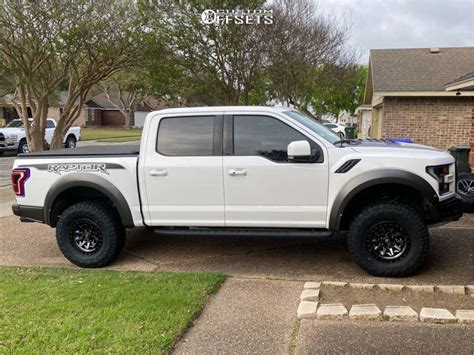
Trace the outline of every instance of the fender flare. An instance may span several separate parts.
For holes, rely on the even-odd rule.
[[[110,199],[118,212],[124,227],[133,227],[134,225],[132,215],[130,209],[126,200],[120,191],[110,182],[103,178],[96,175],[85,173],[80,174],[66,175],[53,184],[46,196],[44,206],[44,219],[45,223],[51,226],[51,211],[58,196],[63,192],[69,189],[77,187],[85,187],[97,190]]]
[[[370,187],[383,184],[398,184],[407,186],[415,189],[421,193],[426,203],[430,205],[434,205],[439,201],[437,193],[429,183],[421,177],[413,173],[407,171],[391,169],[383,169],[364,173],[352,179],[341,188],[335,199],[330,213],[329,222],[329,229],[335,231],[340,231],[340,225],[344,211],[346,207],[352,199],[356,195],[363,190]]]

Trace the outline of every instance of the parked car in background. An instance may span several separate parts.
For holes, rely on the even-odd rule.
[[[322,123],[328,128],[329,128],[335,132],[342,138],[346,137],[345,136],[345,125],[340,124],[330,122],[332,123]]]
[[[9,123],[6,127],[0,129],[0,155],[7,151],[16,151],[19,153],[28,153],[29,149],[27,144],[25,131],[23,121],[19,119],[15,119]],[[80,140],[80,127],[71,127],[65,135],[63,142],[66,148],[72,148],[76,147],[76,143]],[[50,145],[57,125],[55,120],[51,118],[48,118],[46,123],[45,136],[45,140],[48,146]]]

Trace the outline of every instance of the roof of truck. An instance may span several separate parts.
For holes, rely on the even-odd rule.
[[[251,111],[272,112],[279,113],[285,111],[291,110],[291,108],[287,107],[260,106],[259,106],[204,106],[200,107],[194,107],[176,108],[162,109],[164,110],[154,111],[154,113],[164,114],[173,113],[192,113],[211,112],[234,111]]]

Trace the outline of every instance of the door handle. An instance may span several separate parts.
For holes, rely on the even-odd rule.
[[[149,171],[149,175],[153,177],[162,176],[167,176],[168,173],[166,169],[153,169]]]
[[[234,176],[243,176],[247,175],[247,169],[229,169],[228,172],[229,175]]]

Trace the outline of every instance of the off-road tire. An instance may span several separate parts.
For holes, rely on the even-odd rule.
[[[56,227],[56,235],[57,243],[62,253],[69,261],[78,266],[86,268],[97,268],[105,266],[111,263],[122,251],[125,244],[126,237],[125,230],[116,211],[107,206],[99,201],[83,201],[75,204],[69,207],[61,214]],[[101,238],[100,247],[91,253],[87,253],[79,249],[73,240],[73,228],[76,222],[82,220],[87,220],[94,224],[100,232]]]
[[[429,252],[430,243],[430,239],[427,227],[422,217],[415,209],[404,204],[395,202],[382,202],[372,204],[364,208],[354,217],[349,226],[347,234],[347,238],[348,248],[355,263],[371,275],[383,277],[403,277],[413,274],[419,270],[426,260]],[[372,228],[384,223],[394,224],[407,231],[406,236],[409,247],[398,259],[390,260],[382,260],[374,255],[369,249],[368,244],[370,244],[369,234]]]

